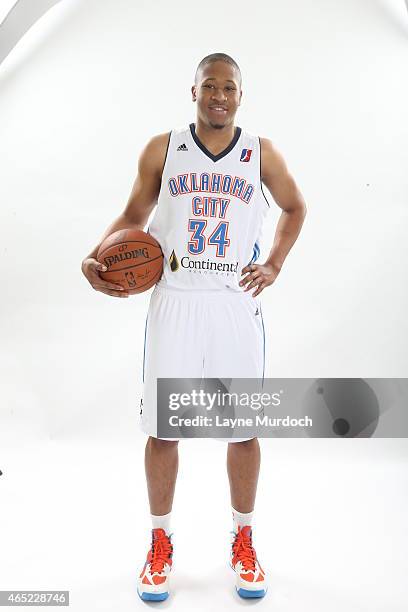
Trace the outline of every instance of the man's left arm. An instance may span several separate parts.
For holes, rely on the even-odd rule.
[[[273,245],[267,259],[264,264],[252,264],[243,268],[241,274],[247,274],[240,282],[241,286],[246,285],[245,292],[256,287],[253,297],[257,296],[264,288],[272,284],[277,277],[289,252],[299,235],[306,213],[306,206],[303,197],[298,188],[294,179],[289,172],[282,156],[268,139],[262,138],[260,140],[262,153],[261,158],[261,179],[272,195],[275,202],[282,210],[276,229]]]

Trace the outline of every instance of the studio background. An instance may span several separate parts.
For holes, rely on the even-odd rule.
[[[406,159],[408,89],[405,76],[408,57],[408,14],[403,0],[306,0],[205,3],[61,0],[33,26],[0,65],[0,140],[1,338],[0,437],[1,589],[70,589],[73,610],[130,610],[139,605],[135,581],[148,549],[150,527],[143,464],[145,437],[138,429],[145,318],[151,291],[122,301],[93,291],[80,271],[81,261],[125,206],[135,177],[139,153],[150,137],[196,120],[190,92],[196,65],[208,52],[223,51],[237,59],[243,75],[243,98],[236,122],[245,130],[271,139],[285,157],[309,208],[304,227],[276,282],[261,294],[267,339],[266,377],[407,377],[407,186]],[[277,610],[402,611],[408,604],[406,577],[407,445],[405,439],[377,440],[261,440],[263,454],[254,529],[255,546],[271,578],[270,594],[258,605]],[[230,514],[224,446],[216,441],[180,442],[180,470],[173,513],[176,550],[172,606],[204,608],[235,607],[232,572],[227,567]],[[280,211],[269,196],[271,208],[264,227],[260,261],[268,256]]]

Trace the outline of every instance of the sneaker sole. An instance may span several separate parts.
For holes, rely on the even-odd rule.
[[[140,593],[138,589],[138,594],[140,598],[144,601],[162,601],[168,598],[169,594],[169,592],[159,593],[152,593],[144,592]]]
[[[236,587],[236,590],[238,594],[239,595],[243,598],[260,598],[264,597],[266,593],[266,589],[254,590],[249,590],[241,588]]]
[[[268,589],[249,590],[235,586],[237,593],[243,598],[261,598],[265,596],[267,592]],[[234,573],[235,575],[235,571],[233,567],[229,561],[228,565]]]

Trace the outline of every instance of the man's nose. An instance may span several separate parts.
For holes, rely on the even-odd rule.
[[[214,90],[212,94],[212,98],[216,101],[223,101],[227,98],[226,97],[224,90],[222,88],[218,88]]]

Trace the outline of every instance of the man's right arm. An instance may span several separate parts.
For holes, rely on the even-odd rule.
[[[101,244],[109,235],[121,229],[138,229],[143,230],[156,203],[160,191],[162,172],[165,160],[169,136],[169,132],[152,138],[141,153],[138,164],[138,172],[126,206],[123,212],[105,231],[99,242],[95,247],[85,258],[82,263],[82,271],[94,289],[115,296],[121,297],[127,295],[118,284],[110,283],[102,279],[98,273],[104,268],[95,258]]]

